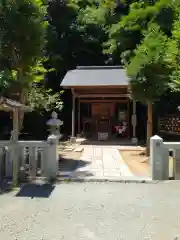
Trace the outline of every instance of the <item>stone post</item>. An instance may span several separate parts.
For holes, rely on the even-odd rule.
[[[156,135],[150,138],[150,163],[152,166],[152,180],[168,180],[169,178],[169,158],[168,149],[164,147],[163,139]]]
[[[137,123],[136,108],[136,100],[133,100],[133,110],[131,122],[132,122],[133,133],[132,142],[133,144],[137,144],[138,142],[138,140],[136,136],[136,127]]]
[[[175,180],[180,180],[180,176],[179,171],[176,170],[179,170],[180,162],[180,149],[176,149],[174,150],[173,163],[173,174],[172,174]]]
[[[19,151],[17,143],[18,145],[18,131],[15,130],[11,132],[11,144],[10,149],[11,147],[10,151],[11,149],[10,153],[8,149],[9,154],[8,159],[9,163],[11,162],[12,160],[12,182],[13,186],[16,187],[18,183],[19,171]],[[9,164],[9,165],[9,169],[11,166],[10,166],[11,164]],[[7,170],[8,172],[8,167]]]
[[[3,147],[0,147],[0,182],[2,179],[2,174],[1,176],[2,170],[2,165],[4,158],[4,152]]]
[[[11,178],[13,174],[13,142],[14,141],[10,140],[10,144],[7,146],[5,146],[5,175],[7,178]]]
[[[48,154],[46,168],[45,172],[47,179],[51,180],[56,178],[58,171],[58,137],[55,135],[50,135],[48,138],[48,143],[49,145],[48,150]]]

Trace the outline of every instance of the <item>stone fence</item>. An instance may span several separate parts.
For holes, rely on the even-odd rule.
[[[180,165],[180,142],[164,142],[163,139],[156,135],[157,136],[153,136],[150,140],[150,163],[152,167],[152,180],[168,180],[169,178],[169,171],[171,170],[174,179],[178,179],[178,172]],[[170,150],[172,153],[172,160],[170,165],[170,158],[169,154]]]
[[[12,178],[15,186],[20,178],[35,178],[38,176],[40,176],[50,180],[56,178],[58,170],[58,154],[57,149],[58,141],[58,137],[54,135],[50,135],[46,141],[17,141],[12,139],[8,141],[0,141],[0,181],[4,178]]]

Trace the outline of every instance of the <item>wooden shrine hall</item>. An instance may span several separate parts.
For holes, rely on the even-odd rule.
[[[132,139],[132,143],[137,143],[136,132],[136,101],[131,99],[128,90],[129,79],[125,70],[118,66],[80,66],[75,69],[68,71],[62,81],[61,86],[65,89],[71,89],[72,93],[72,137],[78,135],[95,138],[99,140],[109,140],[117,138],[124,139]]]

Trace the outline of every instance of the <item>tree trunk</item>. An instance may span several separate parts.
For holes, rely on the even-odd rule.
[[[20,69],[18,73],[18,82],[20,83],[19,98],[20,103],[25,104],[26,104],[27,94],[26,88],[22,85],[24,85],[23,83],[24,79],[22,78],[24,78],[22,69]],[[25,112],[20,110],[19,113],[19,134],[23,128],[24,113]]]
[[[19,114],[19,131],[20,133],[23,128],[24,115],[24,111],[21,111],[20,109]],[[26,89],[23,89],[23,87],[20,93],[20,103],[25,104],[26,104]]]
[[[152,108],[152,102],[150,101],[149,100],[147,104],[148,108],[148,112],[147,116],[148,114],[147,125],[147,138],[146,149],[146,153],[148,157],[150,154],[150,138],[151,138],[153,133],[152,128],[153,130],[152,121],[152,114],[153,116],[152,111],[153,113]]]

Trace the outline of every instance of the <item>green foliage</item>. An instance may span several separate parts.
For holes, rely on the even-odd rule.
[[[114,54],[109,57],[109,55],[103,53],[103,44],[108,41],[108,32],[111,25],[119,20],[121,15],[125,15],[129,6],[127,2],[132,1],[124,1],[118,4],[118,10],[117,7],[116,1],[112,0],[106,0],[102,1],[98,0],[75,0],[61,1],[55,0],[51,2],[50,1],[48,9],[50,26],[48,29],[48,43],[47,50],[50,57],[50,65],[57,70],[53,77],[54,81],[54,76],[62,78],[67,70],[74,68],[78,65],[103,65],[108,63],[115,64],[119,64],[119,54]]]
[[[51,55],[45,52],[46,39],[49,40],[47,33],[47,22],[45,19],[47,12],[43,1],[39,0],[14,0],[16,1],[7,0],[5,1],[1,1],[0,6],[0,66],[1,70],[0,79],[0,86],[3,94],[7,96],[14,97],[18,100],[28,104],[35,110],[41,111],[44,110],[48,111],[53,108],[61,110],[62,106],[62,103],[60,99],[60,94],[46,89],[44,83],[44,76],[54,69],[50,67],[45,68],[46,63],[50,60],[47,58]]]
[[[174,18],[176,13],[178,1],[177,0],[173,1],[168,0],[148,1],[142,1],[134,1],[130,4],[129,8],[129,12],[118,21],[112,25],[109,31],[109,40],[104,44],[105,48],[105,53],[113,54],[116,53],[117,49],[120,49],[121,54],[120,58],[122,58],[123,63],[128,63],[133,54],[132,51],[139,45],[142,40],[143,36],[142,31],[147,30],[149,23],[157,23],[166,34],[169,35],[171,30]]]
[[[127,70],[128,74],[132,79],[130,83],[132,92],[136,99],[146,102],[147,100],[154,101],[160,97],[167,89],[169,86],[169,78],[168,76],[169,70],[165,62],[164,55],[167,48],[167,36],[162,32],[157,24],[153,23],[148,26],[148,30],[144,32],[144,38],[138,47],[134,50],[134,57],[131,58],[130,62],[127,66]]]
[[[0,71],[0,94],[3,95],[5,91],[9,88],[11,81],[12,83],[13,77],[14,76],[12,76],[10,71],[8,69]]]
[[[45,19],[46,14],[47,14],[45,6],[41,0],[14,0],[16,1],[7,0],[5,1],[1,1],[0,6],[0,54],[1,72],[0,79],[1,89],[5,90],[3,94],[11,96],[19,96],[18,100],[27,102],[33,109],[40,110],[48,110],[51,108],[60,108],[61,102],[59,98],[59,93],[54,93],[50,90],[46,90],[44,84],[44,76],[53,69],[48,68],[47,70],[44,66],[48,60],[45,56],[45,48],[47,33],[47,22]],[[41,82],[40,86],[32,83]]]
[[[104,45],[104,52],[112,55],[117,54],[117,50],[119,50],[119,61],[126,67],[128,74],[132,79],[130,84],[131,90],[135,98],[143,102],[152,101],[157,100],[169,87],[173,87],[170,81],[174,78],[174,83],[177,87],[178,76],[179,76],[177,60],[178,61],[177,55],[180,53],[177,46],[177,41],[175,41],[174,32],[172,32],[174,21],[180,22],[177,14],[179,7],[179,1],[162,0],[154,1],[142,1],[132,1],[129,5],[129,10],[127,15],[120,17],[120,20],[113,24],[109,30],[109,40]],[[170,49],[166,58],[167,49]],[[176,25],[176,29],[180,28]]]
[[[114,8],[115,8],[115,1],[111,0],[109,1],[91,1],[91,4],[87,4],[85,8],[86,9],[80,9],[80,11],[78,15],[79,20],[87,26],[89,25],[93,25],[100,26],[103,30],[103,27],[107,27],[111,22],[109,21],[111,20],[110,17],[112,16]]]
[[[180,52],[180,19],[179,21],[180,14],[178,14],[178,20],[175,21],[174,24],[172,32],[172,38],[169,38],[167,51],[166,54],[166,59],[167,63],[171,69],[171,73],[170,78],[171,76],[171,82],[170,86],[173,91],[180,91]]]
[[[28,105],[30,105],[33,110],[37,110],[40,112],[46,110],[44,111],[49,111],[53,109],[55,109],[59,111],[61,111],[63,106],[63,102],[61,101],[60,97],[63,92],[62,91],[54,93],[51,89],[44,89],[46,88],[42,85],[33,84],[31,88],[31,90],[28,94]]]
[[[18,71],[21,69],[24,73],[28,71],[30,66],[35,65],[39,57],[42,56],[45,39],[45,35],[47,23],[44,18],[45,17],[46,9],[42,4],[43,2],[40,0],[23,0],[25,1],[17,0],[14,1],[8,0],[4,1],[1,1],[0,6],[0,57],[2,62],[4,63],[3,68],[7,68]]]
[[[97,46],[99,45],[100,52],[99,56],[104,54],[105,60],[101,65],[110,63],[111,64],[119,64],[119,46],[116,45],[116,41],[109,36],[109,33],[112,26],[120,20],[122,16],[123,16],[128,12],[129,2],[133,2],[131,0],[127,1],[119,1],[119,3],[113,0],[106,0],[102,1],[98,1],[91,1],[82,9],[80,9],[78,16],[78,23],[81,27],[81,31],[83,28],[83,35],[84,35],[83,39],[87,40],[89,45],[93,43]],[[111,45],[114,50],[112,55],[106,48]],[[109,43],[113,42],[113,44]],[[103,50],[104,47],[104,52]]]

